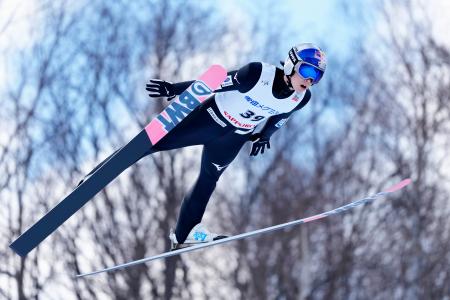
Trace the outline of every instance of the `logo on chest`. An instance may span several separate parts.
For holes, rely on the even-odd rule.
[[[244,96],[245,100],[251,105],[258,109],[267,113],[271,115],[274,115],[279,114],[279,111],[261,103],[255,100],[248,96]]]

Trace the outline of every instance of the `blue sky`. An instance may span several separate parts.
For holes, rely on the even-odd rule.
[[[340,0],[300,1],[278,1],[275,6],[273,1],[262,1],[255,5],[255,2],[234,0],[229,3],[227,8],[235,14],[237,11],[237,17],[247,16],[260,24],[262,28],[272,25],[271,19],[276,18],[273,22],[274,25],[280,23],[284,24],[279,33],[281,35],[279,46],[280,55],[284,55],[287,49],[300,42],[313,42],[325,48],[329,48],[329,45],[333,45],[334,49],[326,49],[332,52],[340,55],[344,55],[348,52],[352,39],[363,32],[359,30],[363,21],[362,14],[362,6],[366,4],[365,8],[370,5],[370,0],[363,3],[359,0],[353,1],[350,11],[350,15],[346,15]],[[283,23],[278,19],[283,17]],[[268,2],[267,7],[263,3]],[[270,10],[266,9],[269,5]]]

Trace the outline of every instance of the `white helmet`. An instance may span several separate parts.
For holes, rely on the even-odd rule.
[[[303,43],[295,46],[291,48],[287,57],[284,64],[284,71],[285,75],[289,77],[293,75],[295,70],[300,76],[306,79],[312,79],[312,83],[315,84],[319,82],[323,75],[325,71],[326,67],[326,60],[325,53],[318,47],[311,43]]]

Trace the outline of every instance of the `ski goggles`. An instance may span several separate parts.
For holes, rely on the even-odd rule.
[[[321,79],[324,73],[324,72],[313,65],[303,61],[299,64],[296,68],[297,73],[303,78],[306,79],[310,79],[312,80],[312,84],[314,84],[318,83]]]

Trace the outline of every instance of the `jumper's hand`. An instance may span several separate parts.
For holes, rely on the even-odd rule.
[[[176,96],[173,84],[170,82],[165,81],[157,79],[152,79],[149,81],[151,82],[146,84],[146,90],[151,93],[149,93],[149,97],[155,98],[158,97],[168,97],[167,100],[169,101],[176,97]]]
[[[255,135],[254,137],[251,137],[252,143],[252,150],[251,148],[250,156],[257,156],[260,152],[260,154],[264,154],[265,148],[270,149],[270,142],[269,138],[266,138]]]

